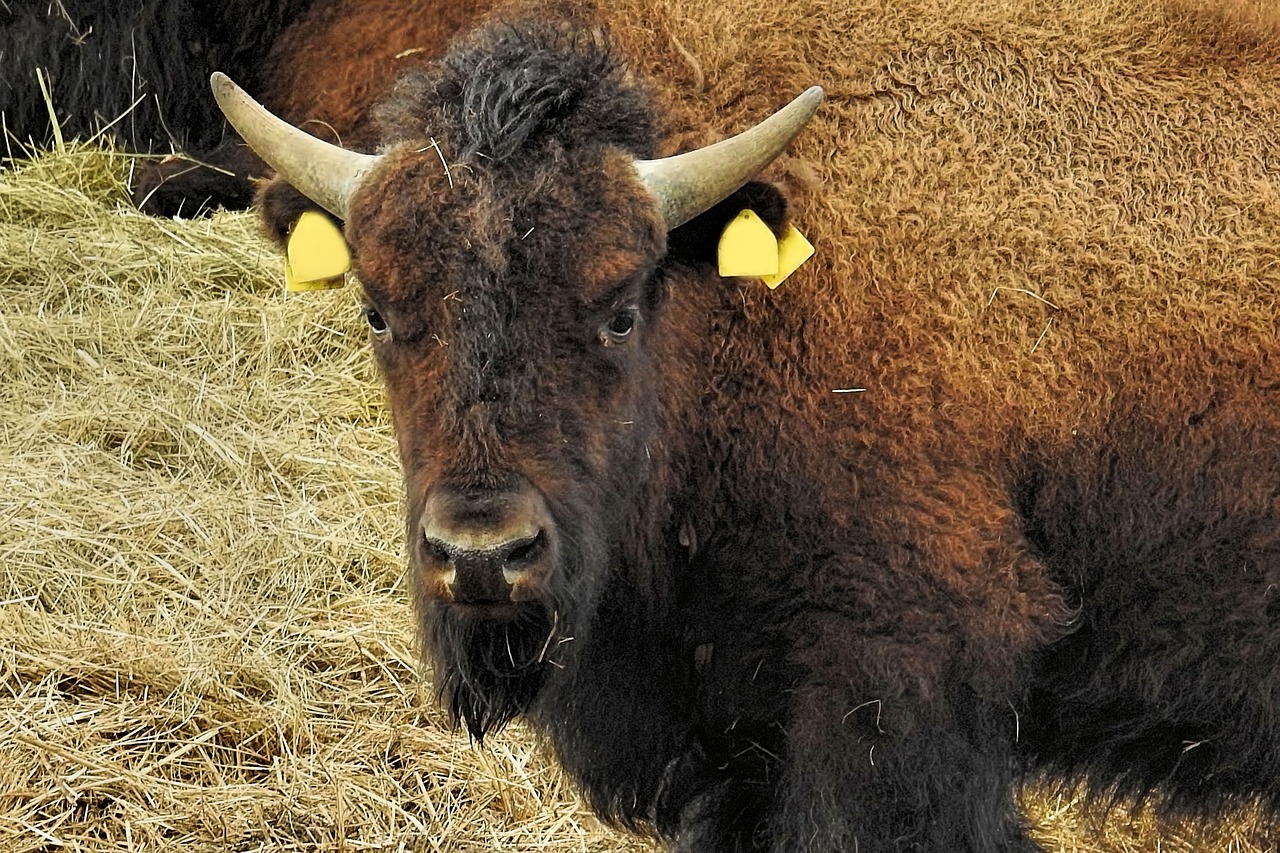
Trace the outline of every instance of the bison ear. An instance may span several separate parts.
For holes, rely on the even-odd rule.
[[[668,257],[670,261],[692,265],[716,265],[720,237],[726,226],[744,209],[753,210],[778,238],[782,236],[788,224],[786,199],[778,188],[770,182],[751,181],[705,212],[670,232],[668,236]]]
[[[308,211],[316,211],[335,221],[341,227],[342,223],[297,190],[283,179],[276,177],[265,185],[258,194],[257,202],[266,236],[283,248],[286,244],[288,237],[302,214]]]

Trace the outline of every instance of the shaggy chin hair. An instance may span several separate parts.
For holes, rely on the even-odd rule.
[[[476,741],[530,711],[552,672],[577,671],[578,652],[587,636],[603,579],[613,561],[611,549],[606,546],[608,525],[601,529],[582,522],[587,513],[580,506],[576,515],[564,503],[549,499],[563,542],[574,543],[553,572],[552,587],[542,599],[520,603],[511,614],[496,619],[447,602],[424,600],[419,594],[418,603],[426,649],[435,675],[440,701],[456,722],[461,722]]]
[[[430,602],[423,616],[427,649],[434,665],[440,700],[456,722],[461,722],[473,738],[480,741],[489,732],[499,730],[514,718],[527,710],[541,689],[554,645],[557,619],[554,611],[541,601],[521,604],[512,616],[502,619],[486,618],[461,611],[458,607],[442,602]]]

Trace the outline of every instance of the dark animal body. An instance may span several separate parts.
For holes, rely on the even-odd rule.
[[[464,0],[451,4],[389,0],[282,0],[205,3],[192,0],[128,0],[108,3],[97,0],[22,0],[0,6],[0,108],[5,130],[23,145],[39,147],[54,139],[47,104],[36,75],[43,72],[64,139],[90,138],[110,124],[109,135],[128,150],[143,153],[180,152],[178,159],[142,163],[133,195],[144,211],[155,214],[193,214],[214,207],[245,208],[254,196],[253,178],[269,178],[269,170],[227,127],[206,89],[210,72],[219,68],[243,78],[276,110],[317,133],[348,144],[360,144],[361,111],[407,69],[434,57],[452,34],[488,5],[487,0]]]
[[[411,576],[441,697],[476,738],[522,714],[541,732],[601,815],[690,851],[1034,851],[1010,792],[1028,777],[1084,781],[1098,796],[1147,795],[1175,812],[1208,815],[1253,799],[1280,814],[1280,25],[1263,5],[1108,2],[973,4],[756,3],[695,9],[660,0],[618,0],[603,10],[511,11],[456,45],[439,63],[406,77],[374,115],[384,153],[339,206],[356,260],[404,463]],[[714,207],[669,231],[632,162],[674,153],[747,125],[813,81],[830,97],[786,157]],[[811,232],[819,254],[778,291],[713,272],[715,235],[744,206]],[[263,197],[268,230],[283,236],[300,206],[280,183]]]

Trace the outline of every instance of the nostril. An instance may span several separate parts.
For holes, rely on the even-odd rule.
[[[533,537],[513,543],[506,555],[505,560],[504,571],[520,571],[537,561],[542,555],[546,548],[546,534],[540,530]]]
[[[428,537],[424,537],[426,555],[433,561],[441,565],[447,565],[453,561],[453,553],[445,544],[438,540]]]

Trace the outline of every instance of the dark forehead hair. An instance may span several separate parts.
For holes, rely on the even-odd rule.
[[[456,44],[435,65],[402,78],[389,99],[377,108],[374,114],[384,145],[446,138],[453,149],[448,157],[469,160],[484,158],[493,166],[520,168],[536,164],[554,149],[568,150],[586,144],[618,146],[638,157],[653,157],[657,121],[648,91],[634,79],[604,28],[588,12],[566,7],[537,15],[493,21]]]

